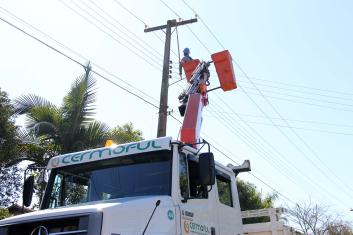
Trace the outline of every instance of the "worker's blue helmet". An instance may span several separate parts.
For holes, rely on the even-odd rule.
[[[190,54],[190,52],[189,48],[185,48],[183,51],[183,53]]]

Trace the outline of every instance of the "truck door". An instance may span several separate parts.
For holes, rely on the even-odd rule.
[[[243,235],[243,228],[239,203],[235,179],[235,177],[231,177],[227,174],[216,169],[217,200],[216,201],[218,213],[218,221],[220,229],[220,234],[225,235]],[[232,180],[230,179],[234,179],[234,183]]]
[[[214,201],[216,196],[214,187],[210,192],[206,192],[211,188],[209,187],[201,186],[199,181],[198,158],[180,152],[179,157],[180,192],[181,196],[180,203],[180,208],[181,234],[202,234],[207,235],[220,234],[217,232],[218,226],[216,214],[217,210],[214,206]]]

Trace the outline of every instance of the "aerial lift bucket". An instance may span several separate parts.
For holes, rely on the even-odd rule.
[[[182,65],[184,69],[185,74],[188,82],[190,82],[191,78],[192,78],[192,74],[200,62],[198,59],[197,59],[190,61],[186,63],[183,63]]]
[[[232,58],[228,50],[224,50],[226,51],[219,52],[211,55],[213,61],[216,69],[221,86],[223,90],[223,91],[227,91],[232,90],[237,88],[235,75],[232,62]]]

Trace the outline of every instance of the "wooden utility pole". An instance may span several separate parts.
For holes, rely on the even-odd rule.
[[[173,27],[187,24],[197,22],[197,18],[189,20],[178,22],[175,20],[168,20],[166,25],[159,26],[145,29],[144,32],[149,32],[166,29],[166,35],[165,46],[162,78],[161,93],[160,98],[159,115],[157,135],[157,138],[166,136],[167,113],[168,105],[168,97],[169,75],[170,54],[171,32],[171,28]]]

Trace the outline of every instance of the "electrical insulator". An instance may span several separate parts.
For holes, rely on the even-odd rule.
[[[172,66],[169,66],[170,69],[172,69]]]
[[[172,78],[171,74],[170,76],[169,74],[169,78]]]
[[[170,61],[168,62],[171,64],[174,62]]]
[[[170,70],[169,73],[172,73],[172,70]]]

